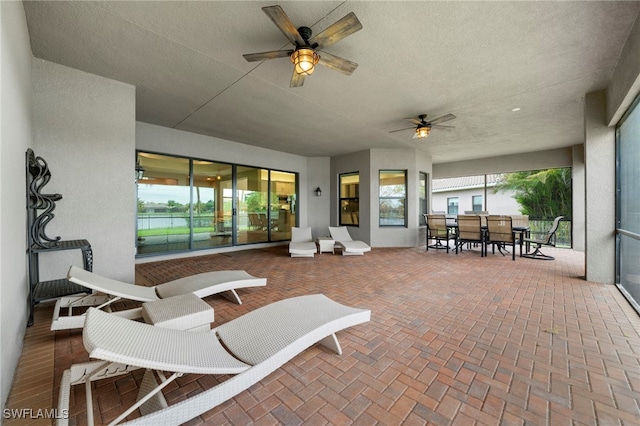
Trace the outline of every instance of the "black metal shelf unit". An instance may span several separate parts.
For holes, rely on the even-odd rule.
[[[65,278],[46,281],[39,281],[39,254],[65,250],[80,250],[82,254],[84,270],[92,271],[93,263],[93,255],[90,243],[86,240],[74,240],[62,241],[61,237],[49,238],[45,232],[45,227],[54,217],[55,202],[63,198],[60,194],[42,194],[41,190],[49,182],[51,175],[45,160],[40,157],[36,157],[32,149],[28,149],[26,153],[27,214],[28,224],[28,250],[29,286],[30,314],[28,326],[33,325],[35,305],[43,301],[74,294],[91,292],[88,288],[72,283]]]

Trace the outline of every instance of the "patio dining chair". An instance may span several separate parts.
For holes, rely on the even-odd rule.
[[[481,217],[476,215],[458,215],[457,221],[458,229],[456,236],[456,255],[460,249],[461,252],[465,242],[470,249],[471,244],[475,245],[480,244],[482,258],[486,255],[484,232],[481,225]]]
[[[491,244],[493,253],[495,254],[495,248],[498,247],[498,251],[504,256],[503,248],[505,250],[508,245],[512,246],[512,260],[515,260],[515,247],[519,242],[516,238],[515,233],[512,227],[512,218],[509,216],[488,215],[487,218],[487,236],[486,243],[487,245]]]
[[[539,232],[531,231],[529,237],[523,239],[523,243],[535,244],[535,247],[533,251],[529,253],[521,254],[522,257],[545,260],[554,260],[554,257],[542,253],[541,248],[543,246],[556,247],[556,236],[560,221],[565,217],[559,216],[554,219],[552,227],[547,232]]]
[[[443,213],[442,215],[424,214],[427,225],[426,242],[426,252],[429,248],[440,249],[446,249],[447,254],[449,251],[449,240],[455,240],[455,234],[451,232],[450,228],[446,222],[446,217]],[[429,240],[435,240],[434,245],[429,245]],[[446,244],[441,244],[443,240]]]

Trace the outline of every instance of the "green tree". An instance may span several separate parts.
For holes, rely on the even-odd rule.
[[[167,203],[168,208],[169,206],[169,211],[173,213],[184,213],[182,212],[188,211],[189,206],[188,205],[184,205],[174,200],[168,200]]]
[[[552,169],[518,172],[506,174],[503,180],[496,185],[494,192],[507,191],[513,191],[515,200],[521,205],[520,210],[522,214],[538,219],[551,218],[562,215],[571,218],[572,205],[571,182],[571,168],[561,168],[559,169]]]
[[[266,198],[264,193],[260,192],[253,192],[246,195],[245,200],[246,208],[247,212],[255,212],[266,211]]]

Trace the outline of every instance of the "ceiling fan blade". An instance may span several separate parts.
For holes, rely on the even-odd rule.
[[[453,129],[455,129],[455,126],[436,125],[432,125],[431,128],[434,129],[450,131]]]
[[[317,50],[321,50],[362,29],[362,25],[354,13],[352,12],[333,24],[320,33],[310,39],[309,42],[312,46],[315,43],[319,44]]]
[[[421,125],[423,124],[422,121],[416,118],[405,118],[405,120],[408,120],[417,125]]]
[[[328,53],[323,51],[320,55],[319,64],[334,70],[342,73],[346,75],[351,75],[358,66],[358,64],[356,63],[342,58]]]
[[[290,87],[292,88],[299,87],[303,86],[305,78],[305,74],[299,74],[295,71],[295,67],[294,66],[293,73],[290,83]]]
[[[417,129],[414,127],[416,126],[412,127],[400,129],[389,131],[389,133],[393,133],[397,132],[404,131],[411,129],[413,130]]]
[[[446,114],[446,115],[436,118],[432,120],[429,120],[429,123],[433,124],[445,122],[456,118],[456,116],[452,114]]]
[[[293,52],[292,50],[279,50],[277,51],[272,51],[256,53],[248,54],[244,54],[243,57],[249,62],[266,60],[279,58],[286,57],[290,56]]]
[[[284,11],[279,5],[264,7],[262,9],[293,45],[304,45],[306,44],[300,35],[297,29],[288,17]]]

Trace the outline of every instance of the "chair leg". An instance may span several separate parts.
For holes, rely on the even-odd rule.
[[[529,253],[526,253],[522,254],[522,257],[531,258],[531,259],[548,260],[552,260],[556,259],[552,256],[547,255],[541,252],[541,244],[537,244],[537,245],[533,252]]]
[[[449,250],[449,247],[448,240],[446,240],[447,244],[442,244],[442,240],[437,238],[435,238],[436,242],[435,244],[429,245],[427,239],[427,250],[428,252],[428,248],[441,249],[446,249],[448,253]]]

